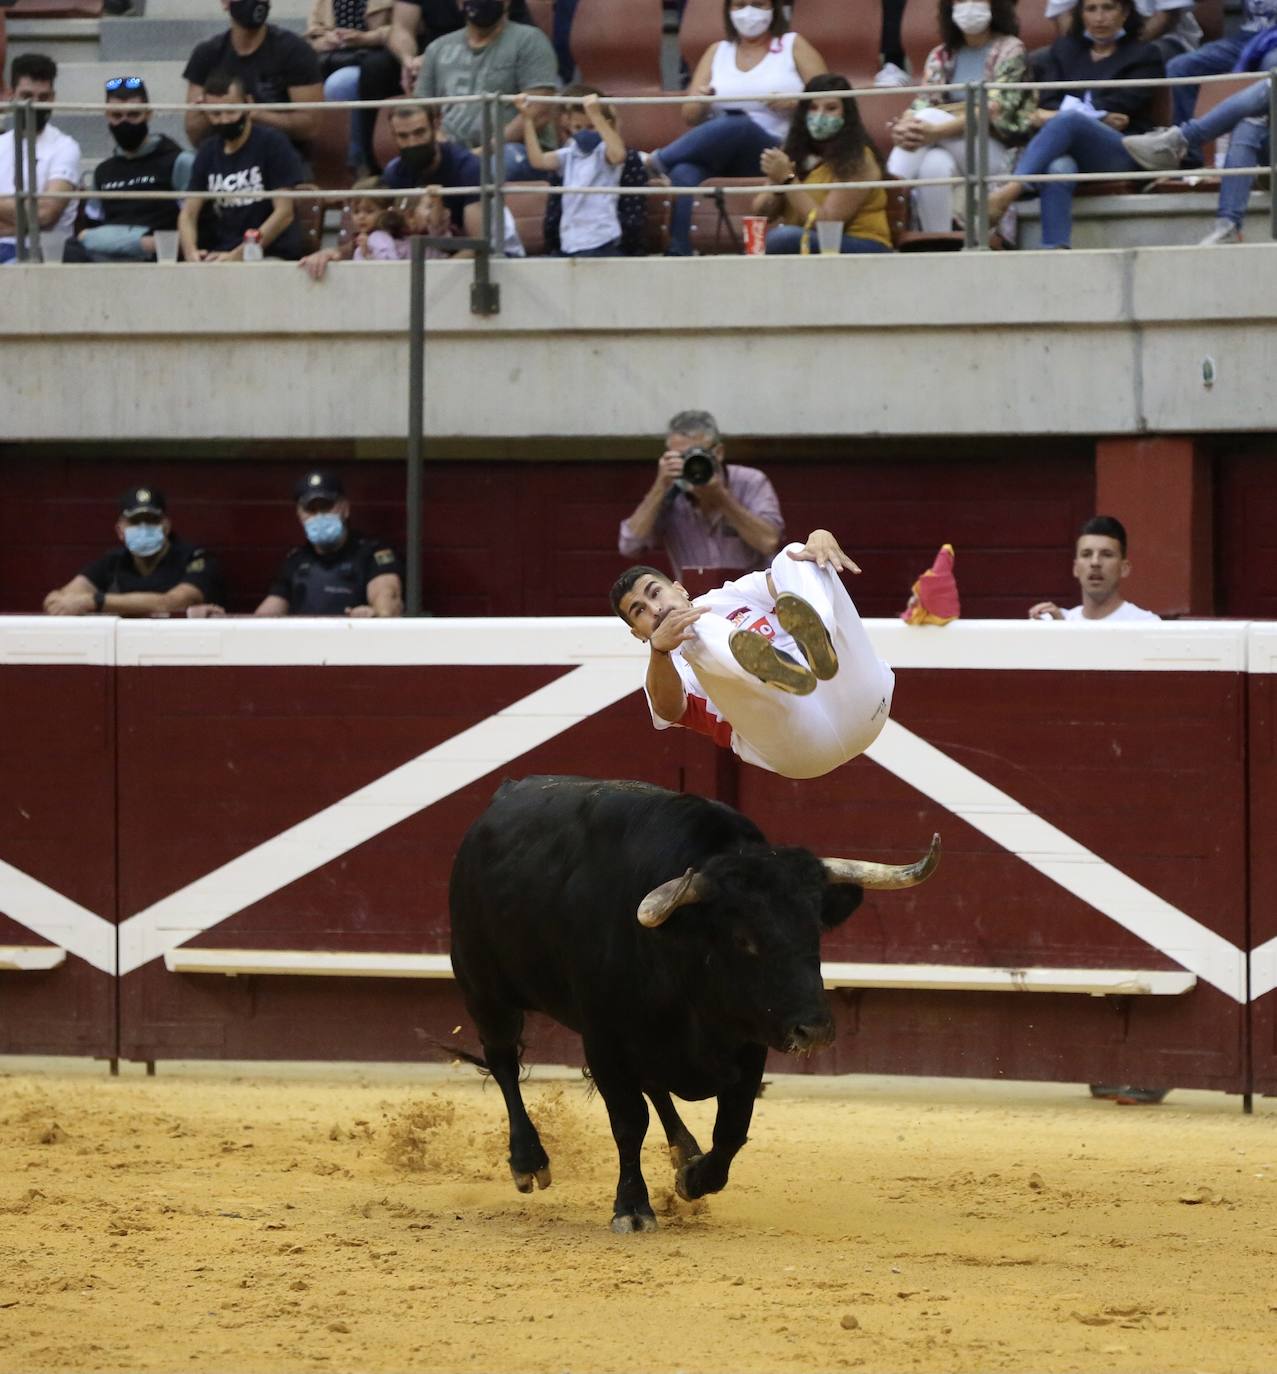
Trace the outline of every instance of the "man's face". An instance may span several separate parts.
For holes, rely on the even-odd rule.
[[[234,125],[240,118],[242,112],[224,107],[249,103],[244,91],[236,84],[232,84],[230,90],[223,94],[217,95],[205,93],[204,100],[204,112],[213,126]]]
[[[336,500],[330,497],[314,496],[297,503],[296,510],[298,521],[304,527],[307,520],[314,515],[332,513],[339,515],[344,523],[348,522],[350,510],[349,502],[344,499]]]
[[[125,123],[141,124],[146,122],[149,113],[144,107],[143,96],[134,94],[123,96],[107,95],[106,123],[112,128]]]
[[[681,584],[648,573],[639,579],[633,588],[620,599],[619,608],[635,637],[645,641],[649,640],[669,612],[689,607],[692,602]]]
[[[29,100],[33,102],[43,103],[52,102],[55,98],[55,90],[52,82],[37,79],[24,74],[18,80],[13,89],[12,96],[15,101]]]
[[[391,117],[391,129],[400,153],[412,147],[432,147],[436,141],[434,125],[430,117],[423,108],[410,113]]]
[[[1101,603],[1111,598],[1117,590],[1121,581],[1129,574],[1130,565],[1124,557],[1118,540],[1110,536],[1084,535],[1078,540],[1073,568],[1073,572],[1085,597],[1092,601]]]

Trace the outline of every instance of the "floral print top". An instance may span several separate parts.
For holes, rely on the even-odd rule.
[[[991,105],[996,102],[996,116],[991,112],[991,130],[1000,141],[1012,144],[1025,143],[1032,132],[1030,120],[1038,102],[1033,91],[1002,91],[991,93]],[[993,36],[985,48],[984,80],[996,82],[1021,82],[1030,78],[1026,50],[1019,37],[998,34]],[[943,44],[934,48],[926,58],[921,85],[942,85],[952,82],[956,63],[955,54]],[[933,96],[920,96],[913,103],[914,110],[961,101],[960,92],[939,92]]]

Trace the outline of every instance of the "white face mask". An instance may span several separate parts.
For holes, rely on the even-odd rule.
[[[991,5],[983,0],[961,0],[952,6],[952,16],[955,24],[964,35],[977,35],[989,29],[991,22]]]
[[[751,5],[730,11],[730,18],[738,33],[744,38],[755,38],[766,32],[773,22],[773,9]]]

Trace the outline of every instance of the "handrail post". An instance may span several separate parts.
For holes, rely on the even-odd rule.
[[[26,169],[25,147],[26,139],[26,103],[13,102],[10,106],[14,144],[15,253],[17,262],[26,263],[28,254],[27,241],[27,201],[25,191]]]
[[[39,195],[37,141],[39,132],[36,112],[28,105],[26,113],[27,155],[27,222],[30,260],[41,265],[44,261],[39,216]],[[22,155],[15,142],[15,158]]]
[[[504,242],[504,206],[503,185],[505,178],[505,139],[500,96],[495,94],[492,98],[492,143],[493,221],[498,227],[498,237],[493,247]]]
[[[975,83],[966,83],[964,90],[964,197],[965,201],[964,226],[964,251],[978,249],[981,245],[977,222],[978,214],[976,186],[974,179],[977,157],[978,119],[976,89]]]
[[[406,615],[419,617],[422,613],[422,505],[423,491],[422,454],[424,426],[425,316],[425,261],[426,244],[423,236],[413,236],[411,240],[410,276],[409,365],[409,408],[407,437],[406,512]]]
[[[491,281],[490,268],[495,242],[500,242],[493,236],[500,222],[494,218],[492,164],[493,147],[494,97],[489,93],[484,94],[481,105],[480,197],[483,245],[475,250],[475,276],[471,290],[471,310],[473,314],[490,315],[499,312],[499,287]]]
[[[977,130],[975,154],[976,250],[985,250],[989,249],[990,227],[988,220],[989,172],[988,161],[989,139],[989,109],[988,90],[982,79],[977,94]]]
[[[1268,73],[1269,85],[1269,121],[1268,130],[1270,186],[1270,237],[1277,241],[1277,68],[1270,68]]]

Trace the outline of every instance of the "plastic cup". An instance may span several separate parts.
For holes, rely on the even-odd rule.
[[[822,221],[816,223],[817,238],[821,255],[840,255],[844,227],[842,221]]]
[[[765,246],[767,219],[763,216],[743,216],[742,220],[744,249],[745,256],[758,256],[765,254]]]
[[[177,260],[178,243],[179,239],[177,231],[166,231],[158,230],[153,232],[156,248],[156,258],[157,264],[175,264]]]

